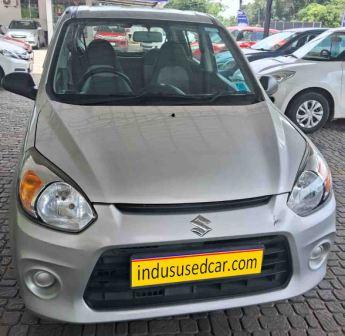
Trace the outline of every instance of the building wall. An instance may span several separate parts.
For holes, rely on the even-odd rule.
[[[20,0],[11,0],[11,5],[7,6],[4,5],[3,0],[0,0],[0,25],[3,25],[7,27],[12,20],[17,20],[22,18],[21,13]],[[41,23],[43,29],[47,31],[47,25],[46,4],[46,0],[40,0],[38,1],[39,9],[39,19],[34,19]]]
[[[46,0],[38,0],[39,12],[39,20],[41,25],[43,29],[47,31],[47,21],[46,4]]]
[[[3,25],[7,27],[11,21],[11,20],[15,19],[19,19],[21,18],[21,14],[20,1],[18,0],[11,0],[11,4],[8,7],[4,5],[3,0],[0,0],[0,25]]]

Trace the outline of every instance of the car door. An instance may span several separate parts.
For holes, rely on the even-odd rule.
[[[320,74],[320,78],[318,79],[323,88],[327,89],[331,94],[333,96],[335,109],[334,113],[334,117],[345,117],[345,101],[344,103],[345,93],[344,75],[345,67],[345,32],[335,32],[322,40],[311,50],[305,55],[304,59],[318,62],[317,63],[317,68],[315,73],[316,75]]]

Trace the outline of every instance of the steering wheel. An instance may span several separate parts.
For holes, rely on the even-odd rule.
[[[175,93],[179,95],[185,96],[186,94],[185,92],[176,86],[172,84],[164,83],[159,83],[159,84],[154,86],[153,90],[154,92],[154,88],[156,88],[160,91],[159,92],[168,94]]]
[[[100,68],[91,69],[86,72],[79,81],[79,82],[77,86],[80,91],[82,87],[86,81],[90,77],[97,74],[108,73],[114,74],[126,83],[131,91],[133,92],[133,87],[131,82],[129,78],[124,74],[118,71],[111,67],[98,67]]]

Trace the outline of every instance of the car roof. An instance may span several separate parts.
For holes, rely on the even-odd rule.
[[[319,28],[312,27],[308,27],[310,28],[293,28],[284,30],[284,31],[297,32],[301,33],[305,32],[314,31],[325,31],[329,29],[330,28],[317,27]]]
[[[16,19],[14,20],[10,21],[12,22],[38,22],[36,20],[32,19]]]
[[[327,30],[329,30],[333,32],[345,32],[345,27],[339,27],[337,28],[331,28]]]
[[[65,11],[67,15],[69,10],[77,18],[101,18],[137,19],[161,20],[168,21],[182,21],[194,23],[203,23],[210,24],[215,23],[214,19],[210,15],[203,13],[192,11],[184,11],[169,9],[137,7],[106,6],[79,6],[77,7],[71,7]]]

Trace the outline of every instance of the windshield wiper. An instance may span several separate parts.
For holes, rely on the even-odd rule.
[[[185,105],[204,104],[206,101],[209,105],[222,98],[230,99],[236,103],[241,103],[240,100],[247,101],[247,97],[252,102],[254,94],[242,92],[231,92],[227,89],[214,94],[196,95],[172,95],[161,93],[156,93],[144,92],[138,95],[110,96],[88,96],[84,97],[81,95],[76,94],[66,95],[61,95],[63,100],[67,100],[69,103],[79,105],[109,105],[113,104],[122,105],[145,103],[153,103],[157,102],[162,103],[163,100],[168,105]]]
[[[251,47],[251,49],[261,51],[270,51],[270,50],[262,48],[255,48]]]
[[[144,92],[138,95],[109,96],[87,96],[83,97],[82,95],[74,94],[68,97],[68,95],[62,98],[67,100],[71,103],[79,105],[110,105],[114,103],[120,104],[122,103],[127,104],[132,103],[130,104],[142,102],[143,103],[156,101],[160,99],[169,100],[169,103],[193,102],[197,99],[201,98],[199,97],[183,95],[172,95],[161,93],[156,93]]]

